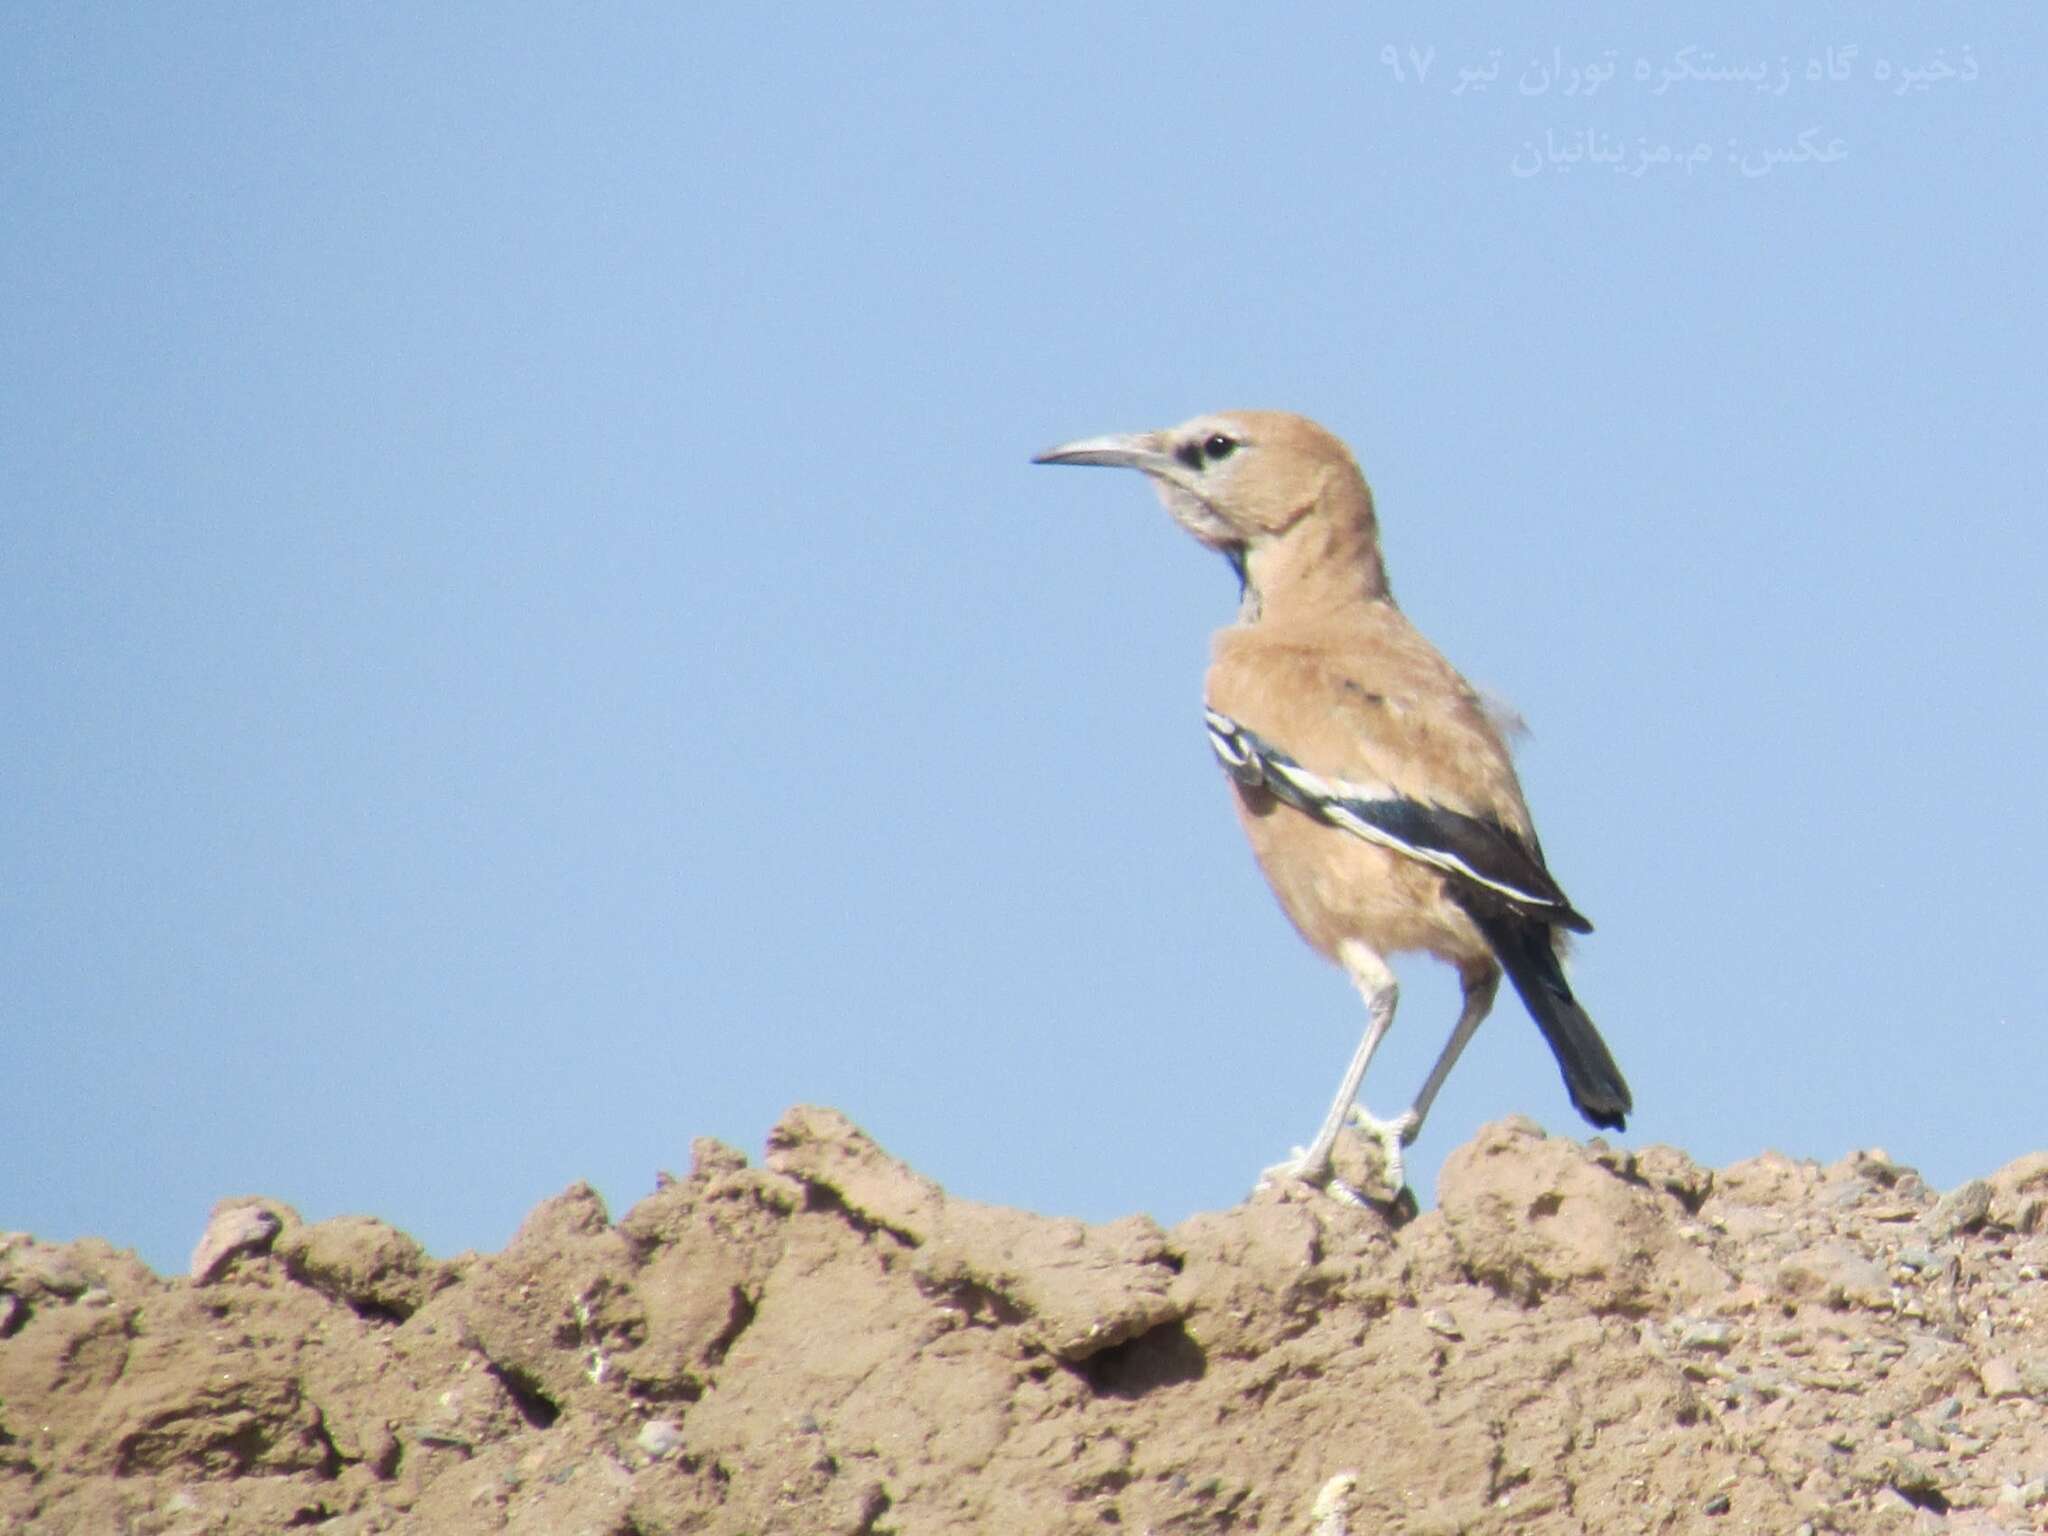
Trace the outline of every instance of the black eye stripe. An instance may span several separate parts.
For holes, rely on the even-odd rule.
[[[1210,434],[1199,442],[1191,439],[1176,446],[1173,451],[1175,458],[1190,470],[1200,471],[1205,462],[1212,465],[1230,456],[1241,444],[1235,439],[1222,432]]]

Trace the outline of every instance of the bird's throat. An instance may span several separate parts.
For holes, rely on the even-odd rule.
[[[1260,616],[1261,606],[1258,590],[1251,580],[1248,548],[1243,542],[1224,543],[1218,547],[1230,565],[1238,580],[1240,588],[1240,608],[1238,618],[1239,623],[1252,623]]]

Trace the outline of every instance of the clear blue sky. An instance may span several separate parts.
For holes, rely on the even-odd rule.
[[[0,1227],[108,1238],[180,1267],[215,1198],[257,1189],[318,1216],[372,1211],[443,1251],[501,1244],[536,1200],[587,1177],[622,1211],[707,1133],[752,1151],[788,1103],[829,1102],[963,1195],[1091,1218],[1222,1206],[1314,1128],[1361,1025],[1355,995],[1289,932],[1248,859],[1198,722],[1207,635],[1234,611],[1229,571],[1173,529],[1136,476],[1031,468],[1047,444],[1242,405],[1303,410],[1351,441],[1377,491],[1397,595],[1454,662],[1529,718],[1522,772],[1555,872],[1595,923],[1575,976],[1636,1089],[1629,1143],[1675,1142],[1707,1162],[1881,1145],[1946,1186],[2045,1144],[2040,982],[2048,392],[2040,13],[1979,5],[1643,19],[1637,7],[1259,8],[16,6],[0,11],[0,989],[10,1094],[0,1125]],[[1511,1110],[1581,1133],[1535,1030],[1507,998],[1443,1096],[1412,1164],[1426,1196],[1444,1151]],[[1404,1106],[1450,1024],[1454,987],[1419,961],[1365,1098],[1384,1113]]]

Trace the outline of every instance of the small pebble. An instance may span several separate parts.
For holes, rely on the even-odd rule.
[[[1985,1393],[1994,1400],[2023,1396],[2025,1392],[2017,1367],[2005,1357],[1992,1357],[1980,1365],[1978,1374]]]
[[[1319,1491],[1311,1509],[1310,1517],[1315,1523],[1309,1536],[1350,1536],[1348,1518],[1358,1477],[1356,1473],[1347,1471],[1336,1474],[1328,1479]]]
[[[1851,1244],[1837,1240],[1814,1245],[1785,1258],[1778,1267],[1776,1281],[1779,1292],[1788,1298],[1811,1297],[1832,1306],[1891,1311],[1892,1295],[1888,1274]]]
[[[1944,1440],[1940,1434],[1922,1424],[1915,1417],[1908,1415],[1898,1420],[1898,1428],[1913,1445],[1926,1452],[1938,1453],[1946,1448]]]
[[[216,1209],[192,1255],[188,1268],[188,1277],[194,1285],[208,1285],[220,1278],[234,1259],[243,1254],[258,1254],[266,1252],[284,1225],[279,1216],[264,1205],[252,1203],[224,1204]]]
[[[1921,1463],[1901,1456],[1892,1462],[1888,1478],[1889,1485],[1901,1494],[1921,1498],[1939,1491],[1939,1483],[1933,1472]]]
[[[1737,1330],[1730,1324],[1716,1320],[1698,1320],[1687,1323],[1680,1332],[1678,1342],[1682,1349],[1726,1353],[1738,1340]]]
[[[659,1460],[669,1455],[683,1443],[682,1429],[675,1421],[667,1419],[653,1419],[644,1424],[636,1436],[636,1446],[649,1457]]]
[[[1957,1233],[1970,1231],[1984,1223],[1992,1201],[1992,1190],[1988,1181],[1977,1179],[1965,1184],[1943,1196],[1928,1217],[1928,1229],[1937,1241],[1943,1241]]]

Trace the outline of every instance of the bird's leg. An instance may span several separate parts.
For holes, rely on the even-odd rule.
[[[1402,1145],[1413,1144],[1439,1091],[1480,1024],[1488,1014],[1496,995],[1501,973],[1497,965],[1487,962],[1478,967],[1460,972],[1464,995],[1460,1015],[1447,1041],[1410,1109],[1394,1121],[1389,1128],[1396,1131]]]
[[[1366,946],[1353,942],[1341,946],[1340,959],[1365,998],[1368,1014],[1366,1028],[1324,1121],[1309,1146],[1289,1161],[1266,1170],[1266,1177],[1289,1177],[1328,1188],[1333,1195],[1360,1204],[1364,1197],[1331,1177],[1331,1155],[1337,1136],[1347,1122],[1360,1126],[1379,1141],[1386,1153],[1387,1175],[1397,1193],[1404,1183],[1400,1135],[1390,1134],[1357,1106],[1356,1099],[1369,1062],[1391,1025],[1398,999],[1398,982],[1383,958]]]

